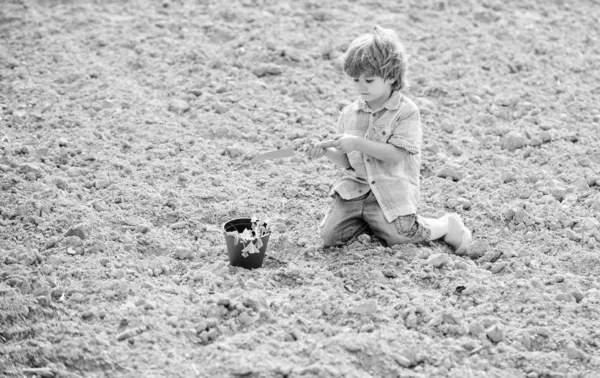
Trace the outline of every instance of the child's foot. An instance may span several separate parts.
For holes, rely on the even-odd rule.
[[[460,254],[465,252],[467,247],[472,241],[472,236],[470,231],[464,224],[460,217],[456,214],[448,214],[448,231],[443,240],[454,248],[456,253]]]

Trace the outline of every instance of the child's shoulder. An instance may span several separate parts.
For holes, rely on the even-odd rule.
[[[358,99],[351,102],[342,107],[340,111],[340,115],[343,117],[347,117],[355,115],[362,109],[360,99]]]
[[[397,112],[403,114],[408,115],[416,113],[419,114],[419,110],[418,106],[412,99],[405,95],[401,93],[399,93],[400,98],[399,105],[397,109]]]
[[[400,100],[400,106],[404,108],[409,109],[418,110],[418,107],[414,101],[403,93],[399,92]]]

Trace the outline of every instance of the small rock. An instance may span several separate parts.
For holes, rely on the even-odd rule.
[[[470,209],[471,205],[471,203],[468,199],[460,197],[452,199],[450,199],[446,202],[446,206],[449,208],[454,209],[461,207],[465,210],[466,210]]]
[[[496,96],[494,100],[497,105],[505,107],[515,107],[518,103],[520,99],[520,97],[514,94],[502,93]]]
[[[466,254],[472,259],[477,259],[485,255],[487,251],[488,251],[490,247],[488,242],[483,240],[476,240],[468,246],[466,250]]]
[[[460,173],[459,168],[450,166],[445,166],[438,172],[437,176],[440,177],[452,179],[454,182],[462,180],[465,176],[461,171]]]
[[[236,158],[244,155],[244,151],[239,145],[235,144],[234,145],[226,147],[226,152],[224,152],[232,158]]]
[[[383,270],[382,273],[385,277],[390,278],[397,278],[398,276],[397,272],[393,270],[389,270]]]
[[[226,105],[224,105],[221,101],[217,100],[213,100],[215,101],[210,105],[217,114],[223,114],[227,112],[229,110]]]
[[[558,202],[562,202],[564,199],[566,195],[566,189],[564,188],[554,188],[551,190],[551,194]]]
[[[74,236],[78,237],[80,239],[84,240],[89,238],[91,232],[90,230],[90,226],[86,224],[81,223],[74,226],[73,226],[66,232],[65,237]]]
[[[106,211],[110,210],[110,208],[104,201],[98,200],[99,201],[94,201],[92,204],[92,206],[95,210],[100,212],[102,211]]]
[[[589,217],[582,222],[582,227],[584,231],[590,231],[594,229],[600,229],[600,223],[597,219]]]
[[[86,252],[92,254],[93,254],[106,251],[107,247],[105,243],[100,241],[95,243],[88,248]]]
[[[409,329],[415,329],[419,323],[419,320],[414,312],[412,312],[406,316],[406,319],[404,319],[404,325]]]
[[[575,299],[577,303],[579,303],[583,300],[584,296],[578,289],[574,289],[576,290],[571,291],[571,293],[570,293]]]
[[[400,365],[405,368],[410,368],[412,365],[412,363],[410,359],[401,354],[393,355],[396,362]]]
[[[453,133],[456,129],[456,124],[446,119],[441,122],[440,126],[442,129],[443,130],[448,133]]]
[[[553,279],[555,283],[560,283],[565,281],[565,277],[564,276],[560,274],[555,274],[557,275],[554,275]]]
[[[50,295],[53,300],[57,300],[61,298],[64,293],[64,289],[60,287],[56,287],[50,291]]]
[[[506,157],[495,155],[497,156],[492,157],[492,163],[494,167],[498,168],[506,166],[508,161]]]
[[[57,245],[59,238],[56,236],[51,236],[46,242],[44,247],[45,249],[49,249]]]
[[[182,221],[171,224],[170,227],[172,229],[182,229],[186,227],[187,226],[187,222],[185,221]]]
[[[480,323],[476,321],[471,321],[467,326],[467,327],[469,331],[472,335],[477,336],[485,332],[485,328]]]
[[[515,172],[509,171],[505,171],[501,174],[500,178],[503,183],[508,183],[515,182],[519,179],[518,178]]]
[[[288,342],[292,342],[298,340],[298,338],[297,334],[293,331],[291,332],[286,333],[284,337],[284,341]]]
[[[371,242],[371,238],[370,235],[366,234],[362,234],[357,237],[357,240],[363,244],[368,244]]]
[[[187,259],[192,259],[194,254],[192,250],[188,248],[180,247],[176,247],[175,254],[175,258],[182,260]]]
[[[600,175],[586,175],[585,180],[586,178],[586,183],[587,183],[589,187],[596,186],[600,181]]]
[[[138,307],[144,306],[147,302],[147,301],[145,298],[141,298],[139,299],[135,302],[135,305]]]
[[[368,299],[370,300],[365,300],[356,305],[351,311],[354,313],[358,314],[367,315],[372,314],[378,311],[378,307],[377,302],[375,299]]]
[[[523,133],[517,132],[510,132],[502,138],[501,144],[501,148],[512,152],[525,146],[527,139]]]
[[[519,194],[519,198],[524,199],[529,199],[532,195],[533,193],[531,189],[525,188]]]
[[[574,302],[575,300],[575,298],[569,293],[559,293],[557,294],[556,294],[555,298],[557,301],[568,302]]]
[[[35,255],[34,255],[30,253],[24,253],[19,256],[19,259],[23,265],[27,266],[31,265],[35,263],[37,259],[36,259]]]
[[[563,136],[564,141],[565,140],[573,143],[577,143],[579,141],[578,136],[577,134],[573,132],[570,132]]]
[[[427,260],[427,264],[431,265],[435,268],[441,268],[449,264],[449,259],[447,255],[442,253],[438,254],[435,254],[430,256]]]
[[[81,293],[76,293],[78,292],[74,293],[69,297],[69,301],[72,302],[76,303],[80,303],[83,301],[84,297]]]
[[[20,171],[25,174],[31,173],[34,174],[36,178],[41,178],[42,176],[42,171],[37,165],[29,163],[24,164],[20,166]]]
[[[578,242],[581,241],[582,236],[581,234],[576,232],[571,229],[566,229],[565,232],[568,239]]]
[[[271,63],[266,63],[268,64],[263,64],[259,65],[251,71],[256,75],[256,76],[261,77],[268,75],[278,75],[282,74],[283,71],[281,67],[275,64]]]
[[[229,307],[231,303],[230,299],[228,298],[222,298],[217,301],[217,305],[220,305],[225,307]]]
[[[485,254],[482,259],[482,261],[487,262],[493,263],[497,261],[502,255],[502,251],[498,249],[494,249],[487,252]]]
[[[504,340],[504,331],[502,327],[498,324],[496,324],[486,330],[486,335],[490,341],[495,342],[493,343],[498,343]]]
[[[312,319],[318,319],[324,314],[322,310],[320,309],[313,309],[309,314]]]
[[[48,297],[46,296],[40,295],[42,296],[37,296],[36,299],[40,305],[45,306],[49,305],[50,302]]]
[[[189,110],[190,108],[190,104],[186,101],[182,99],[174,99],[169,102],[168,106],[168,110],[175,113],[180,114],[185,112]]]
[[[573,359],[582,360],[586,360],[587,358],[587,354],[583,351],[579,349],[574,346],[570,346],[566,348],[566,354],[568,358]]]
[[[309,242],[309,240],[308,239],[304,237],[301,237],[296,241],[296,245],[300,247],[305,247]]]
[[[579,179],[573,182],[573,185],[578,192],[588,192],[590,189],[590,187],[584,177]]]
[[[549,131],[545,130],[541,132],[540,137],[541,138],[543,143],[548,143],[552,141],[552,135]]]
[[[174,328],[177,328],[179,325],[179,318],[176,316],[169,316],[166,321],[167,324]]]
[[[121,269],[114,269],[111,274],[113,278],[118,279],[124,278],[125,276],[125,271]]]
[[[500,261],[502,262],[497,262],[494,264],[492,266],[490,270],[492,273],[496,274],[502,271],[506,266],[506,262]]]

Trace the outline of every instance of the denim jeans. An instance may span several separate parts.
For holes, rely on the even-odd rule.
[[[344,245],[362,233],[370,231],[376,236],[384,240],[389,246],[397,244],[410,243],[421,243],[431,240],[431,231],[426,223],[418,216],[414,214],[399,217],[390,223],[386,219],[373,193],[369,190],[369,193],[351,200],[345,200],[335,193],[330,208],[321,223],[321,235],[324,246],[337,246]]]

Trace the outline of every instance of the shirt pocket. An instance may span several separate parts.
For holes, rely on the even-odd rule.
[[[348,153],[347,154],[348,160],[351,166],[355,171],[358,177],[360,177],[366,179],[366,171],[362,153],[358,151],[352,151]]]
[[[392,134],[392,127],[389,125],[375,125],[371,131],[370,134],[369,139],[370,139],[376,142],[383,143],[387,143],[390,138],[391,138]]]

